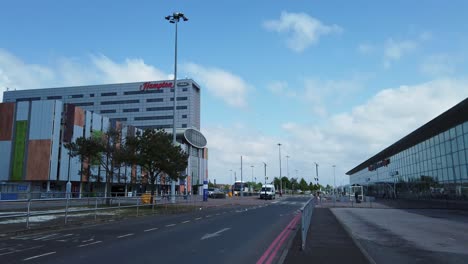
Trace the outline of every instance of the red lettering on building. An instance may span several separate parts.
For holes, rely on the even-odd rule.
[[[139,86],[141,91],[144,91],[152,89],[170,88],[174,87],[172,82],[164,82],[156,83],[146,82]]]

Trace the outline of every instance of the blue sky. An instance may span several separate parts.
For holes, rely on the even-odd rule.
[[[283,164],[289,163],[289,175],[303,177],[310,181],[314,172],[313,162],[317,162],[322,183],[332,183],[332,165],[336,164],[337,184],[348,181],[344,173],[382,149],[467,97],[468,28],[466,24],[467,1],[395,1],[387,2],[365,1],[242,1],[142,1],[136,2],[126,1],[2,1],[0,11],[0,91],[8,87],[17,89],[165,79],[173,73],[174,27],[163,18],[175,11],[184,12],[190,20],[179,25],[179,75],[194,78],[202,87],[202,131],[208,138],[210,150],[210,178],[223,182],[231,181],[231,169],[240,174],[240,155],[244,155],[244,174],[251,178],[250,165],[255,165],[253,177],[263,175],[262,161],[267,162],[269,176],[279,176],[277,142],[283,143]],[[287,174],[285,165],[282,174]]]

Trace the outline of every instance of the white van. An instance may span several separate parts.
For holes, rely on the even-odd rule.
[[[274,185],[270,184],[265,184],[267,185],[263,185],[261,190],[260,193],[260,199],[275,199],[275,189]]]

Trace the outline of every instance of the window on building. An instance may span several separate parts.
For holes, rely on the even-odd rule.
[[[177,97],[177,101],[181,101],[188,100],[188,97]],[[174,101],[173,98],[170,98],[170,101]]]
[[[124,95],[130,95],[147,94],[158,93],[162,93],[163,91],[162,89],[159,89],[155,90],[143,90],[139,91],[141,90],[135,91],[128,91],[124,92]]]
[[[171,115],[167,116],[151,116],[139,117],[135,117],[134,119],[135,121],[150,120],[158,120],[171,119],[174,117]]]
[[[123,112],[139,112],[139,108],[132,108],[130,109],[123,109]]]
[[[182,115],[182,118],[187,118],[187,115]]]
[[[173,110],[173,106],[165,106],[163,107],[154,107],[146,108],[146,111],[158,111]]]
[[[27,98],[20,98],[16,99],[17,102],[26,101],[33,101],[42,99],[39,97],[29,97]]]
[[[177,106],[176,109],[179,110],[187,109],[187,106]]]
[[[101,96],[116,96],[117,94],[117,92],[109,92],[105,93],[101,93]]]
[[[127,118],[111,118],[108,120],[112,122],[117,121],[127,121]]]
[[[84,97],[83,94],[78,94],[74,95],[71,95],[71,98],[83,98]]]
[[[146,102],[163,102],[163,98],[149,98],[151,99],[147,99]]]
[[[100,113],[116,113],[116,110],[114,109],[110,110],[101,110]]]
[[[47,99],[51,100],[62,99],[62,96],[48,96]]]
[[[73,105],[78,106],[93,106],[94,104],[94,102],[82,102],[80,103],[72,103]]]
[[[187,128],[187,124],[182,124],[182,128]]]
[[[94,97],[94,93],[89,95],[91,96],[89,97]]]
[[[188,90],[188,88],[183,88],[182,90],[183,92],[187,92]]]
[[[139,103],[139,100],[118,100],[116,101],[103,101],[102,100],[101,105],[107,105],[120,104],[124,104]]]

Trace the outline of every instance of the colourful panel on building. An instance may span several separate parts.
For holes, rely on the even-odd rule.
[[[14,109],[15,103],[0,103],[0,141],[7,141],[12,139],[12,132],[14,116]]]
[[[49,178],[50,165],[51,147],[51,140],[29,140],[28,145],[28,155],[26,173],[26,180],[33,181],[47,181]]]
[[[11,148],[12,142],[10,141],[0,141],[0,181],[5,181],[9,180],[10,170],[11,152]]]
[[[85,111],[82,109],[78,107],[75,107],[74,118],[74,125],[82,127],[84,127],[85,123]]]
[[[48,140],[52,138],[52,132],[54,125],[53,119],[54,115],[55,101],[50,100],[48,101],[33,101],[31,104],[31,112],[29,120],[29,140],[37,140],[48,139]]]
[[[16,125],[14,145],[13,164],[12,175],[11,180],[15,180],[18,181],[23,179],[24,159],[25,149],[26,145],[27,125],[28,125],[27,121],[16,121]]]
[[[21,121],[28,120],[29,112],[29,108],[30,102],[18,102],[16,106],[16,121]]]

